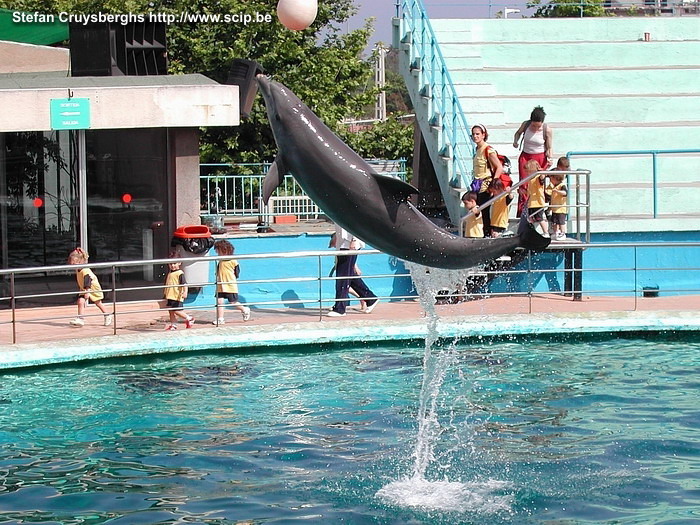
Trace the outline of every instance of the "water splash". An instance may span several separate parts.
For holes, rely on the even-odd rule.
[[[505,482],[494,480],[488,480],[484,482],[471,482],[429,481],[419,477],[415,477],[402,480],[391,482],[377,492],[377,496],[389,503],[405,507],[412,507],[430,511],[453,512],[471,512],[481,514],[495,514],[510,511],[514,499],[512,495],[503,493],[509,487]]]
[[[438,325],[439,317],[435,309],[436,296],[442,291],[459,292],[463,289],[471,269],[453,270],[430,268],[411,263],[406,263],[418,292],[420,302],[427,315],[427,332],[423,365],[423,377],[417,417],[418,429],[413,458],[413,472],[410,477],[389,483],[377,492],[377,496],[391,504],[412,507],[418,507],[430,510],[485,513],[489,514],[509,510],[513,500],[512,495],[501,493],[506,487],[505,483],[495,480],[468,483],[443,480],[432,481],[425,478],[429,467],[435,459],[434,450],[444,429],[440,422],[438,409],[440,392],[449,369],[458,360],[454,342],[444,347],[437,344],[439,337]]]

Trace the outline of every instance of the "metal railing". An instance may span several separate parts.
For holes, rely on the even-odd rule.
[[[200,164],[201,214],[206,221],[216,217],[234,216],[239,217],[253,217],[263,224],[273,223],[273,217],[277,214],[294,214],[301,220],[310,220],[318,218],[320,211],[310,199],[292,175],[286,173],[283,183],[272,196],[282,208],[281,211],[262,202],[262,193],[263,181],[272,163],[243,163],[237,164],[215,163]],[[381,160],[368,158],[367,162],[380,174],[399,178],[403,181],[407,181],[406,159]]]
[[[457,92],[448,70],[446,62],[423,4],[420,0],[402,0],[396,4],[397,14],[401,21],[401,32],[402,44],[410,45],[410,69],[421,74],[422,96],[428,97],[432,103],[432,113],[430,125],[439,132],[439,155],[450,163],[451,180],[448,185],[458,188],[467,188],[473,171],[471,160],[474,154],[474,145],[471,139],[470,127],[461,106]]]
[[[652,202],[651,202],[653,218],[657,218],[659,214],[658,198],[659,188],[658,172],[659,174],[658,161],[659,156],[675,155],[700,154],[700,149],[643,149],[641,150],[612,150],[590,151],[571,151],[566,154],[567,158],[578,157],[618,157],[641,156],[651,156],[652,162]],[[695,172],[700,168],[700,163],[693,169],[687,170]],[[586,190],[590,195],[590,187]]]
[[[560,243],[550,251],[558,262],[542,264],[538,255],[523,251],[524,262],[513,268],[486,265],[468,277],[466,290],[449,291],[441,296],[441,300],[478,299],[488,297],[527,297],[528,311],[532,313],[534,298],[549,293],[571,295],[575,301],[585,291],[586,295],[611,296],[634,296],[633,311],[638,308],[638,296],[643,293],[650,274],[665,294],[685,294],[700,295],[700,266],[688,262],[700,260],[700,242],[682,242],[658,243],[618,243],[585,245],[585,251],[619,249],[633,251],[627,258],[630,262],[627,266],[611,264],[602,267],[562,266],[557,254],[569,250],[581,252],[582,245],[574,243]],[[238,284],[242,291],[249,287],[282,284],[288,289],[294,286],[317,290],[295,298],[282,297],[273,300],[247,301],[246,305],[261,309],[273,307],[284,307],[293,313],[295,305],[316,304],[319,321],[327,307],[336,301],[331,290],[324,290],[324,286],[338,279],[327,275],[324,270],[337,255],[360,254],[364,256],[381,253],[375,250],[354,251],[316,251],[237,255],[238,262],[268,260],[291,261],[295,268],[301,267],[310,268],[309,262],[299,263],[302,258],[316,258],[316,270],[307,274],[281,278],[239,279]],[[53,323],[67,322],[73,315],[56,315],[56,309],[49,306],[25,309],[38,315],[20,319],[17,312],[26,311],[17,302],[37,301],[74,296],[78,291],[17,293],[17,282],[23,278],[34,278],[38,275],[59,276],[69,282],[78,265],[56,266],[0,270],[0,283],[7,283],[8,287],[0,287],[0,334],[10,327],[12,344],[18,342],[18,326],[25,323],[32,327],[42,322]],[[164,314],[168,308],[153,307],[154,298],[135,301],[118,301],[128,291],[149,291],[158,297],[162,296],[163,285],[120,286],[117,276],[120,271],[167,263],[173,261],[168,259],[96,263],[90,265],[91,269],[108,273],[103,291],[112,295],[108,309],[115,318],[111,330],[115,335],[120,317],[129,314]],[[665,255],[673,253],[679,262],[662,268],[645,265],[640,250],[662,250]],[[475,288],[472,281],[486,278],[487,282],[494,278],[517,283],[512,290],[497,292],[485,285]],[[372,288],[374,282],[379,290],[380,279],[411,278],[409,273],[365,273],[361,276]],[[562,274],[565,281],[564,289],[544,291],[537,291],[537,282],[542,279],[557,281]],[[391,293],[377,294],[380,300],[416,300],[417,294],[412,292],[402,295]],[[202,304],[184,306],[189,312],[214,311],[216,304],[213,300]],[[603,271],[613,275],[609,279],[615,286],[599,286],[596,276]],[[174,259],[179,263],[202,262],[202,257]],[[230,258],[213,256],[205,258],[209,263]],[[683,298],[679,295],[680,309],[688,308]],[[585,290],[582,284],[584,276],[589,283]],[[293,317],[289,322],[296,322],[297,318]],[[621,256],[613,259],[619,263]]]
[[[481,210],[487,209],[495,202],[511,192],[528,183],[534,178],[541,175],[561,175],[567,177],[567,188],[571,189],[573,185],[574,195],[571,199],[567,194],[567,203],[565,206],[569,209],[573,208],[576,212],[573,222],[575,229],[574,233],[575,237],[578,241],[584,241],[589,244],[591,231],[590,224],[590,170],[579,169],[577,170],[543,170],[535,172],[515,183],[507,190],[491,198],[478,207]],[[470,210],[461,220],[459,226],[459,235],[463,236],[465,223],[474,213]],[[582,212],[584,215],[583,219],[585,227],[582,229],[581,225],[582,219]],[[582,191],[581,177],[585,178]],[[574,178],[574,184],[570,185],[571,178]]]

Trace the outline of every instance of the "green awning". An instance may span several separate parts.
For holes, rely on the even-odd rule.
[[[69,39],[69,30],[67,22],[60,22],[57,15],[52,16],[53,20],[49,20],[50,16],[46,14],[44,19],[29,21],[17,21],[13,18],[15,13],[23,13],[20,11],[15,11],[4,9],[0,9],[0,40],[40,45],[50,45]],[[30,20],[36,13],[25,13],[25,20]]]

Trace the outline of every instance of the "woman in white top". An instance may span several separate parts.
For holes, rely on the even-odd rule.
[[[524,121],[514,135],[513,147],[519,148],[522,136],[522,151],[519,157],[518,163],[519,171],[519,178],[522,178],[525,173],[525,164],[531,160],[535,160],[539,163],[543,170],[549,168],[552,155],[552,130],[544,122],[546,114],[541,106],[538,106],[533,109],[529,120]],[[520,215],[527,202],[527,185],[522,185],[519,189],[518,216]]]

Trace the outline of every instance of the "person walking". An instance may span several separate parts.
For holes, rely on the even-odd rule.
[[[85,325],[84,314],[87,305],[92,301],[104,315],[103,326],[111,326],[113,322],[113,315],[108,312],[102,301],[104,296],[101,286],[97,277],[91,269],[86,266],[76,270],[76,279],[80,292],[77,299],[78,316],[69,322],[71,326],[81,327]],[[72,265],[86,265],[89,258],[89,254],[79,246],[69,254],[68,263]]]
[[[337,317],[344,316],[346,311],[350,287],[357,292],[360,299],[366,301],[366,308],[363,313],[371,313],[376,306],[379,300],[355,271],[357,255],[337,255],[336,262],[335,303],[333,307],[328,313],[327,317]],[[337,249],[343,251],[361,249],[365,244],[346,230],[336,224],[335,229],[335,245]]]
[[[239,290],[237,280],[240,274],[240,267],[238,262],[234,259],[220,260],[216,268],[216,319],[211,323],[217,326],[225,324],[224,311],[224,301],[226,300],[241,312],[243,321],[250,320],[251,312],[250,308],[240,303],[238,294]],[[214,243],[214,248],[218,256],[232,256],[234,253],[234,247],[228,240],[220,240]]]
[[[188,293],[188,289],[183,270],[181,268],[181,262],[177,261],[173,261],[168,264],[169,270],[164,283],[164,296],[168,310],[169,318],[169,323],[166,327],[166,330],[177,330],[177,318],[185,320],[185,327],[189,329],[194,325],[194,318],[183,311],[184,301]],[[178,252],[172,252],[168,257],[174,259],[179,257]]]

